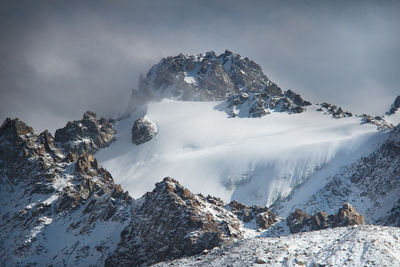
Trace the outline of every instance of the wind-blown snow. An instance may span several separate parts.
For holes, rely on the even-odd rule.
[[[197,102],[165,100],[161,102],[148,104],[146,112],[138,111],[116,124],[117,140],[110,147],[103,149],[96,154],[97,159],[111,172],[116,182],[121,184],[135,198],[152,189],[155,183],[165,176],[173,177],[193,191],[218,196],[227,201],[234,199],[247,204],[271,205],[275,200],[288,196],[295,187],[305,181],[309,181],[305,194],[311,194],[324,186],[326,177],[335,173],[342,167],[353,162],[361,156],[371,153],[388,133],[378,132],[375,126],[367,124],[361,125],[358,117],[336,119],[317,111],[315,106],[308,107],[307,111],[299,114],[293,114],[274,112],[261,118],[228,118],[226,113],[216,106],[221,106],[221,102]],[[144,144],[137,146],[131,143],[131,128],[135,120],[144,114],[145,118],[155,123],[159,130],[154,139]]]

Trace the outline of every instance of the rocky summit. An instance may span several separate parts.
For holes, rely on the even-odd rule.
[[[189,101],[221,101],[226,100],[225,108],[227,113],[233,117],[261,117],[268,114],[272,110],[281,112],[298,113],[302,112],[306,106],[312,105],[311,103],[302,99],[299,95],[290,90],[284,91],[264,74],[261,67],[247,57],[244,58],[227,50],[223,54],[217,55],[213,51],[195,56],[181,54],[177,56],[164,58],[150,69],[146,76],[140,79],[138,90],[133,90],[128,110],[130,111],[138,105],[148,101],[166,98]]]

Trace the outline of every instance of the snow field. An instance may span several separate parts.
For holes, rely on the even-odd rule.
[[[304,194],[311,194],[324,186],[326,177],[335,173],[342,167],[352,163],[361,156],[372,152],[388,133],[378,132],[374,125],[361,125],[359,118],[334,119],[317,111],[315,106],[308,107],[307,111],[299,114],[291,114],[275,112],[261,118],[228,118],[226,112],[221,109],[221,102],[199,102],[164,100],[159,102],[148,104],[146,110],[135,111],[130,117],[116,123],[117,139],[110,147],[103,149],[96,154],[97,159],[111,172],[116,182],[120,184],[136,198],[153,189],[155,183],[167,176],[173,177],[193,192],[213,195],[228,201],[235,199],[246,204],[272,205],[277,199],[287,197],[295,187],[306,181],[311,181]],[[145,118],[155,123],[159,130],[155,138],[147,143],[137,146],[131,143],[131,129],[133,122],[144,114]]]

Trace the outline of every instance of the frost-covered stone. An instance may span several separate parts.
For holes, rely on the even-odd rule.
[[[157,125],[147,119],[139,118],[134,123],[132,129],[132,142],[137,145],[139,145],[149,141],[154,138],[154,137],[157,133],[158,130]]]

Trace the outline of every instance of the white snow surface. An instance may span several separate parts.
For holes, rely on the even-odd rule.
[[[400,110],[397,110],[394,114],[390,115],[384,116],[384,119],[389,123],[393,124],[395,126],[399,124],[400,122]]]
[[[199,255],[180,259],[173,261],[156,264],[155,266],[358,266],[400,266],[400,228],[394,227],[387,227],[368,225],[329,229],[296,234],[287,236],[268,238],[263,237],[246,239],[238,242],[229,247],[221,248],[215,248],[205,255]]]
[[[338,172],[341,168],[370,153],[386,138],[387,132],[379,132],[374,125],[360,123],[360,118],[355,117],[336,119],[317,111],[315,106],[307,107],[307,111],[299,114],[273,112],[261,118],[230,118],[221,106],[221,102],[199,102],[165,100],[149,104],[144,109],[135,111],[131,116],[118,122],[115,127],[117,131],[116,141],[96,154],[96,158],[110,171],[116,182],[121,184],[132,196],[136,198],[153,189],[155,183],[166,176],[174,177],[191,191],[220,197],[226,201],[235,199],[246,204],[271,205],[278,199],[288,196],[294,188],[307,180],[309,185],[304,193],[304,197],[312,195],[325,185],[326,178]],[[158,126],[158,134],[150,141],[138,146],[131,143],[131,130],[134,120],[143,116]]]

